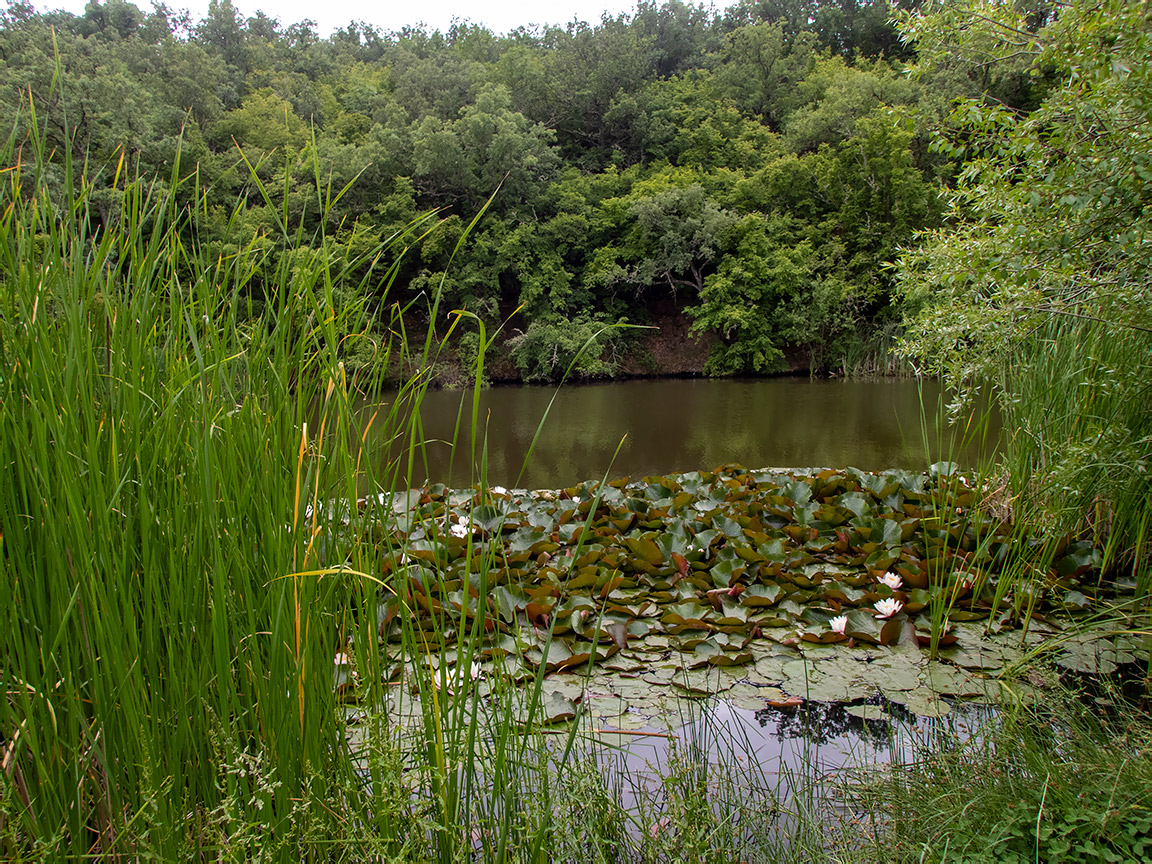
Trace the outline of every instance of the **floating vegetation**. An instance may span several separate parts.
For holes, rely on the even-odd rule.
[[[1102,585],[1098,551],[1082,540],[1025,535],[979,508],[976,492],[954,463],[939,463],[928,472],[833,470],[718,470],[578,486],[558,491],[428,488],[379,499],[370,540],[386,548],[378,631],[391,652],[395,677],[412,661],[454,667],[460,637],[466,635],[469,678],[483,677],[482,694],[502,680],[524,681],[544,674],[542,710],[551,721],[574,717],[578,705],[622,729],[651,725],[665,711],[664,698],[726,694],[738,704],[786,706],[800,700],[857,702],[879,694],[923,716],[948,712],[947,698],[1001,699],[1000,673],[1037,649],[1057,646],[1059,662],[1072,669],[1102,673],[1149,655],[1134,643],[1070,635],[1069,628],[1135,589],[1124,584]],[[1013,684],[1012,696],[1026,695],[1026,686]]]

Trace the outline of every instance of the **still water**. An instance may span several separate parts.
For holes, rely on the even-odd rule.
[[[485,444],[489,484],[533,488],[559,488],[608,475],[638,477],[713,468],[732,462],[752,467],[855,467],[865,470],[923,467],[947,457],[968,465],[980,457],[979,446],[960,447],[959,433],[936,421],[942,392],[936,383],[904,379],[855,381],[778,378],[751,380],[670,379],[629,381],[555,388],[534,386],[496,387],[480,393],[480,438]],[[468,460],[469,434],[463,431],[455,450],[451,444],[462,399],[467,419],[471,406],[471,392],[435,391],[427,394],[420,408],[428,456],[414,471],[413,479],[463,486],[478,480],[479,461]],[[540,433],[529,459],[529,449],[539,428]],[[923,424],[922,397],[929,422]]]

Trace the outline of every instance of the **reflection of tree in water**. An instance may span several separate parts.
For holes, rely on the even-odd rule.
[[[799,706],[778,708],[771,707],[755,711],[756,718],[762,728],[775,724],[775,735],[779,740],[802,738],[813,744],[825,744],[838,737],[851,737],[878,745],[887,745],[891,740],[893,732],[890,720],[884,718],[866,720],[847,711],[851,704],[877,705],[900,725],[912,725],[922,720],[903,706],[876,695],[862,702],[846,703],[809,701]]]

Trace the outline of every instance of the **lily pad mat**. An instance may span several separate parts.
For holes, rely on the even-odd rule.
[[[542,670],[546,689],[591,666],[596,670],[574,706],[623,718],[654,717],[666,695],[717,694],[741,685],[740,700],[770,702],[779,693],[815,701],[854,701],[878,692],[924,715],[944,713],[941,697],[996,698],[1001,686],[987,679],[1022,657],[1020,625],[1029,622],[1029,643],[1059,638],[1061,662],[1072,668],[1105,673],[1118,662],[1148,659],[1138,646],[1063,637],[1064,628],[1131,588],[1119,583],[1108,594],[1098,587],[1099,552],[1083,541],[1021,537],[980,509],[968,482],[950,462],[926,472],[752,471],[738,467],[599,485],[592,482],[560,491],[451,490],[438,486],[383,499],[368,539],[381,550],[383,590],[377,612],[381,635],[399,665],[411,660],[396,652],[405,635],[451,665],[460,631],[480,635],[470,660],[479,661],[481,674],[525,680]],[[1024,550],[1056,544],[1047,573],[1026,587],[1002,581],[1004,562]],[[930,641],[932,608],[947,609],[940,661],[928,662],[919,648]],[[555,717],[566,714],[566,703],[556,697]]]

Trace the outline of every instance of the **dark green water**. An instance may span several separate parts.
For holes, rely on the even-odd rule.
[[[762,380],[649,380],[563,387],[497,387],[480,393],[480,438],[486,436],[488,484],[534,488],[558,488],[605,475],[635,477],[711,468],[734,462],[750,467],[855,467],[865,470],[923,467],[947,457],[968,465],[980,456],[979,449],[948,442],[949,433],[932,420],[939,410],[940,388],[935,383],[910,380],[843,381],[785,378]],[[463,435],[450,471],[452,433],[462,399],[467,400],[465,415],[470,409],[471,393],[443,391],[428,393],[420,411],[426,437],[437,440],[427,446],[428,469],[420,466],[412,478],[461,486],[477,481],[468,460],[467,434]],[[924,446],[921,395],[929,413],[929,447]],[[547,416],[530,460],[525,464],[529,446],[547,411]]]

